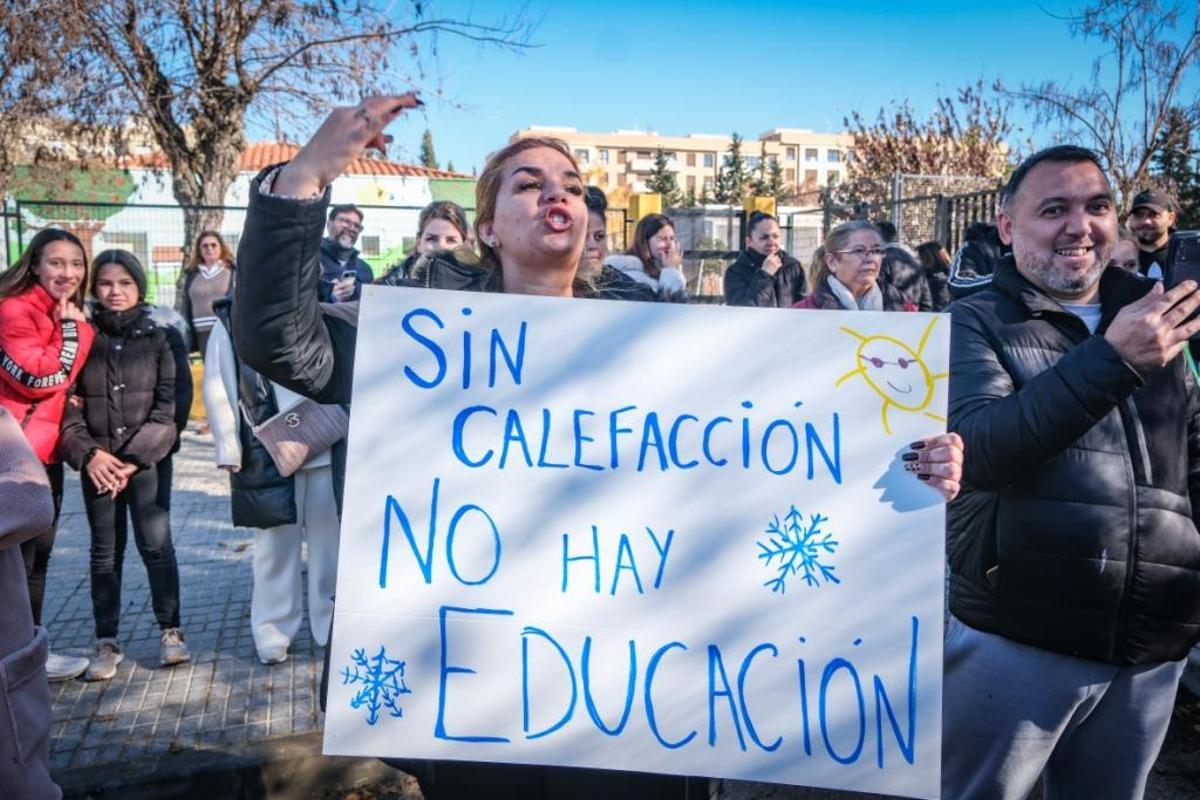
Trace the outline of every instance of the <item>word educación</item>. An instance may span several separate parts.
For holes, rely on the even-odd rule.
[[[911,616],[905,650],[887,661],[907,664],[907,675],[888,687],[879,675],[864,673],[849,654],[815,664],[805,661],[803,636],[783,650],[777,642],[763,641],[729,654],[716,643],[622,641],[618,649],[629,652],[619,683],[625,686],[620,715],[608,722],[599,711],[594,688],[596,671],[608,665],[592,655],[594,649],[610,652],[614,643],[593,643],[593,636],[524,624],[520,634],[521,731],[464,731],[447,727],[456,703],[468,703],[467,695],[456,695],[455,683],[492,670],[511,670],[517,665],[457,663],[454,637],[470,638],[480,619],[514,616],[512,609],[441,605],[437,611],[441,645],[435,739],[502,745],[519,736],[529,740],[551,738],[573,720],[613,737],[625,735],[636,703],[652,740],[663,748],[718,747],[731,735],[740,750],[781,751],[780,757],[825,756],[846,766],[872,754],[881,769],[894,751],[911,766],[916,760],[919,618]],[[842,481],[839,417],[833,412],[823,437],[813,422],[778,419],[756,426],[749,414],[702,419],[692,414],[665,415],[630,405],[604,412],[576,408],[564,417],[572,432],[573,453],[552,453],[550,430],[560,423],[554,410],[543,407],[532,422],[517,411],[472,404],[454,415],[449,444],[455,461],[471,469],[498,468],[617,470],[720,468],[762,469],[775,476],[803,470],[808,480]],[[407,547],[395,537],[398,547],[412,555],[425,584],[433,585],[436,541],[443,536],[446,573],[464,587],[487,585],[501,569],[504,536],[493,515],[476,503],[458,504],[447,516],[439,477],[433,478],[426,534],[419,543],[410,514],[392,495],[386,495],[377,584],[387,590],[395,526],[401,530]],[[613,559],[612,580],[601,580],[601,555],[596,526],[591,526],[591,551],[562,535],[561,592],[582,591],[600,595],[661,590],[675,532],[646,530],[658,560],[653,569],[639,568],[629,536],[622,533]],[[404,315],[400,328],[427,354],[419,368],[406,364],[402,374],[416,388],[429,391],[443,385],[450,373],[449,354],[435,334],[446,325],[431,309],[417,308]],[[768,682],[785,668],[797,692],[791,731],[767,731],[756,723],[754,685]],[[488,334],[488,389],[501,379],[522,385],[530,323],[523,322],[508,341],[495,327]],[[561,684],[554,693],[563,707],[550,710],[538,699],[545,680],[531,680],[530,654],[562,661]],[[455,561],[456,536],[489,537],[487,563],[465,566]],[[701,708],[686,710],[655,705],[673,684],[698,687],[690,696],[706,698]],[[463,333],[461,388],[472,387],[471,334]],[[572,571],[589,573],[587,581],[570,582]]]

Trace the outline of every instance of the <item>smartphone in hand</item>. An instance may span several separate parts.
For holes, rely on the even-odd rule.
[[[1164,270],[1164,288],[1170,289],[1186,280],[1193,280],[1200,286],[1200,230],[1176,231],[1171,235],[1166,264]],[[1191,314],[1185,322],[1195,318],[1200,314],[1200,310]]]

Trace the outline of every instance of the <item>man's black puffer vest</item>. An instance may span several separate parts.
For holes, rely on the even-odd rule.
[[[1154,282],[1118,269],[1107,269],[1100,282],[1102,318],[1096,335],[1090,335],[1084,323],[1026,280],[1007,256],[996,270],[991,288],[952,304],[949,429],[959,432],[965,444],[963,492],[948,508],[947,546],[951,568],[950,610],[968,625],[1044,649],[1119,665],[1181,660],[1200,637],[1200,540],[1193,514],[1200,497],[1200,390],[1181,355],[1164,368],[1137,374],[1102,336],[1119,310],[1151,290]]]

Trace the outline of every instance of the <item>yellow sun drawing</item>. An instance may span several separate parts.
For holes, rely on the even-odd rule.
[[[839,387],[847,380],[859,374],[882,399],[881,416],[884,430],[888,435],[892,433],[888,420],[888,408],[893,407],[912,413],[923,412],[925,416],[941,422],[947,421],[944,417],[924,410],[933,400],[935,381],[948,378],[948,373],[932,374],[922,358],[922,353],[934,326],[938,320],[935,316],[926,328],[915,350],[907,344],[890,336],[880,335],[866,335],[844,326],[840,329],[860,341],[856,354],[857,366],[836,380],[835,387]]]

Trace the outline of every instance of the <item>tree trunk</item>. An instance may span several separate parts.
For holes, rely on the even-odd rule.
[[[176,166],[172,171],[173,193],[184,214],[183,263],[190,257],[199,235],[204,230],[220,231],[224,215],[225,197],[228,189],[237,176],[241,151],[245,144],[241,132],[226,130],[198,144],[193,151],[171,159]]]

